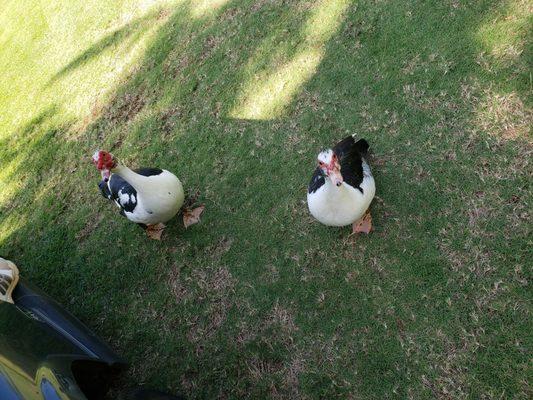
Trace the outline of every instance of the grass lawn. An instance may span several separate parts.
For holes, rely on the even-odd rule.
[[[41,286],[132,362],[132,369],[122,385],[140,382],[197,398],[524,399],[532,397],[531,273],[532,137],[532,6],[528,0],[247,0],[3,1],[0,7],[0,255],[16,262],[24,276]],[[200,224],[185,230],[178,218],[166,229],[163,242],[149,241],[142,230],[126,220],[98,193],[99,174],[89,160],[95,148],[109,149],[129,167],[158,166],[175,172],[190,192],[198,191],[207,208]],[[305,202],[306,190],[319,150],[354,132],[370,141],[377,194],[372,206],[375,231],[370,236],[350,237],[350,229],[325,228],[310,218]]]

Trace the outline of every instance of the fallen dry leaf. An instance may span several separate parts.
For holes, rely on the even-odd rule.
[[[158,223],[158,224],[148,226],[146,229],[146,233],[149,238],[156,240],[161,240],[162,233],[166,226],[162,223]]]
[[[200,220],[200,216],[204,210],[205,209],[205,205],[201,205],[201,206],[191,209],[186,208],[183,212],[183,220],[185,228],[187,228],[192,225],[198,223]]]

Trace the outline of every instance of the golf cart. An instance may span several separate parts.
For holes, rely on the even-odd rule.
[[[11,262],[0,258],[0,400],[82,400],[105,399],[117,376],[127,368],[126,362],[107,345],[60,305],[33,285],[20,279],[17,267]],[[175,400],[180,398],[155,391],[140,389],[117,395],[119,399],[158,400]]]

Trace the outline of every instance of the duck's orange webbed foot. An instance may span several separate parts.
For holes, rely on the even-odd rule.
[[[363,216],[362,218],[357,221],[354,222],[352,226],[352,233],[363,233],[368,234],[372,231],[373,227],[372,226],[372,218],[369,210],[367,210]]]

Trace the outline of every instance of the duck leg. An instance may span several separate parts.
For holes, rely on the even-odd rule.
[[[146,232],[148,237],[155,240],[161,240],[161,236],[166,226],[161,223],[157,223],[159,224],[147,225],[146,226],[145,230]]]
[[[369,210],[368,209],[360,220],[354,222],[352,226],[352,233],[362,233],[369,234],[372,229],[372,218]]]

